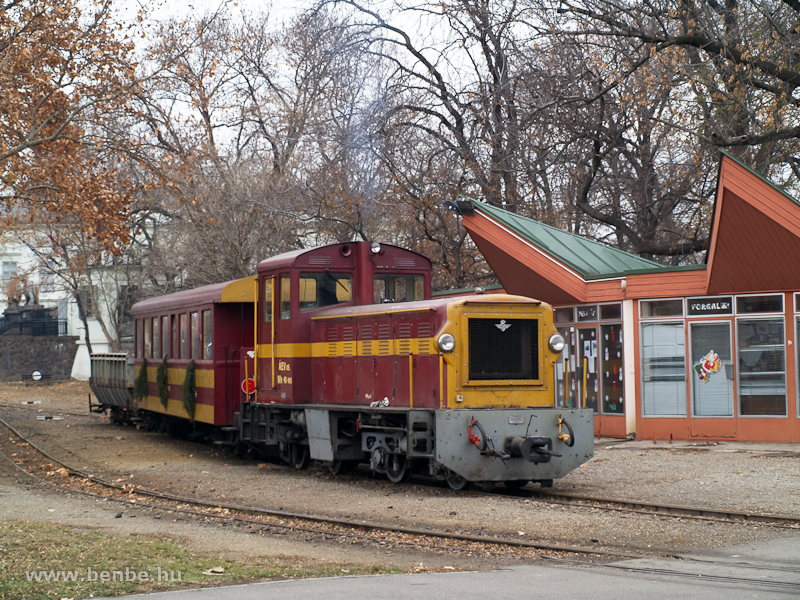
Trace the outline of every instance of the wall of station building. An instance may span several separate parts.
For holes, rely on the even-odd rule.
[[[694,439],[791,442],[800,442],[800,405],[797,385],[800,356],[796,341],[800,336],[800,294],[794,292],[632,300],[556,307],[555,322],[567,343],[556,371],[557,403],[564,407],[585,406],[594,408],[596,435],[645,439]]]

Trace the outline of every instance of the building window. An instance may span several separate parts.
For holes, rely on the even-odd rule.
[[[180,354],[179,359],[187,359],[189,356],[188,333],[188,315],[184,314],[180,314],[179,318]]]
[[[574,307],[570,306],[560,307],[554,309],[554,323],[570,323],[574,322]]]
[[[202,314],[203,324],[203,359],[212,359],[212,321],[211,310],[204,310]]]
[[[201,336],[200,315],[197,311],[190,313],[191,354],[191,358],[198,359],[202,357],[201,350],[202,352],[201,343]]]
[[[8,284],[12,277],[17,274],[18,270],[18,263],[14,261],[2,261],[1,270],[2,284]]]
[[[741,319],[737,321],[737,338],[740,412],[740,416],[786,416],[786,392],[784,318],[761,319]]]
[[[737,314],[770,313],[783,313],[783,294],[774,294],[772,295],[740,296],[736,298],[736,308]]]
[[[597,322],[597,305],[586,305],[582,306],[576,306],[577,322]]]
[[[600,320],[621,320],[622,316],[622,308],[620,303],[616,303],[614,304],[600,305]]]
[[[798,317],[796,321],[796,330],[795,345],[797,349],[797,361],[798,369],[800,369],[800,317]],[[800,418],[800,385],[797,386],[799,400],[797,403],[797,414]],[[800,381],[800,375],[798,375],[798,381]]]
[[[333,273],[326,271],[322,273],[301,273],[299,277],[299,302],[300,310],[307,310],[349,302],[352,296],[351,274],[345,273]]]
[[[640,302],[642,318],[683,316],[683,299],[672,299],[670,300],[664,300],[644,301]]]
[[[703,417],[733,417],[733,360],[731,340],[731,326],[729,321],[718,321],[711,323],[690,323],[691,358],[690,376],[692,380],[692,416]]]
[[[280,277],[280,319],[283,320],[290,319],[291,313],[291,302],[290,279],[289,274],[282,274]]]
[[[686,417],[686,376],[684,323],[642,323],[642,404],[643,416],[663,416]]]

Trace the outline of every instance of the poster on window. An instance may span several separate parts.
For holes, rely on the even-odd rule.
[[[720,356],[711,349],[697,364],[693,365],[693,368],[702,382],[707,383],[712,374],[719,372],[721,365]]]

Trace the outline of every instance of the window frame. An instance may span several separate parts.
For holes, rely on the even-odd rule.
[[[736,328],[735,344],[736,358],[735,378],[736,386],[736,405],[735,409],[737,418],[748,419],[789,419],[789,371],[787,363],[788,358],[787,343],[786,319],[784,313],[746,313],[742,316],[738,317],[734,320]],[[783,327],[783,341],[782,345],[783,349],[784,375],[784,401],[785,405],[783,414],[768,414],[744,415],[742,412],[742,391],[741,380],[742,370],[739,366],[740,362],[740,353],[739,322],[759,320],[767,321],[781,319]]]
[[[741,294],[733,296],[734,308],[734,313],[736,317],[742,317],[768,315],[784,315],[786,311],[785,293],[760,293],[758,294]],[[781,309],[777,311],[751,312],[740,312],[739,310],[738,303],[739,299],[752,298],[755,297],[779,297],[781,300]]]
[[[200,311],[201,333],[201,348],[202,360],[213,360],[213,317],[211,309],[204,309]]]
[[[189,326],[189,322],[188,313],[178,313],[178,330],[177,328],[179,343],[179,359],[184,360],[190,360],[190,349]]]
[[[333,271],[328,269],[323,271],[312,271],[306,270],[298,273],[298,305],[300,312],[309,312],[317,309],[337,307],[352,303],[354,294],[353,285],[354,275],[350,270],[338,271]],[[315,277],[303,277],[309,275],[325,275],[326,273],[340,281],[336,276],[342,275],[346,275],[349,282],[349,289],[350,297],[346,300],[332,304],[320,305],[319,302],[319,280]],[[315,303],[309,306],[303,307],[301,297],[301,287],[303,279],[312,279],[315,283]]]
[[[639,319],[649,321],[660,321],[681,320],[685,320],[686,314],[685,297],[671,297],[667,298],[658,298],[642,299],[638,300],[639,314]],[[680,301],[682,309],[681,314],[669,315],[657,315],[653,316],[649,315],[644,315],[644,307],[646,303],[661,302],[668,302],[671,301]]]
[[[151,318],[152,344],[152,357],[155,358],[160,359],[161,347],[160,318],[160,316],[156,316]]]
[[[700,419],[733,419],[737,418],[738,403],[737,399],[738,393],[738,364],[735,333],[735,322],[728,316],[719,315],[723,318],[714,319],[706,317],[705,319],[695,318],[687,323],[687,339],[688,343],[687,350],[688,354],[687,361],[687,374],[691,381],[689,388],[689,397],[690,417]],[[729,330],[729,337],[732,365],[734,371],[733,384],[733,394],[730,415],[699,415],[695,413],[695,402],[694,394],[697,383],[694,373],[692,358],[693,342],[691,333],[693,325],[717,325],[715,324],[727,323]],[[726,369],[723,363],[722,370]]]
[[[200,360],[202,355],[202,335],[201,310],[194,310],[189,312],[189,337],[190,343],[189,356],[190,360]]]
[[[689,400],[688,395],[688,384],[687,380],[689,356],[687,356],[686,323],[685,319],[676,317],[671,319],[657,319],[641,321],[639,324],[639,364],[640,372],[638,377],[640,386],[640,403],[639,413],[641,418],[654,419],[687,419],[690,413],[688,405]],[[671,325],[682,325],[684,347],[683,357],[684,363],[683,374],[684,378],[683,405],[683,413],[677,414],[645,414],[645,378],[644,362],[645,358],[644,353],[644,330],[646,326],[661,325]]]

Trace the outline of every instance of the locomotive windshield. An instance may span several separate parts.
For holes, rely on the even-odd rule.
[[[299,304],[301,310],[308,310],[321,307],[330,306],[350,301],[352,297],[351,275],[347,273],[333,273],[329,271],[318,273],[301,273],[299,277]]]
[[[388,274],[386,275],[376,275],[374,279],[374,300],[375,304],[387,302],[405,302],[424,299],[424,280],[422,275]]]

